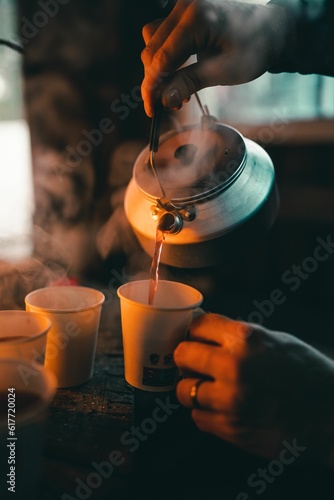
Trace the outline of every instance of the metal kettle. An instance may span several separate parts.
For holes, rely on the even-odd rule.
[[[138,156],[134,165],[132,178],[125,193],[124,206],[127,218],[144,250],[153,257],[157,228],[162,230],[165,237],[160,261],[173,267],[198,268],[219,264],[247,248],[268,231],[274,222],[278,212],[279,200],[273,164],[269,156],[261,146],[243,136],[235,129],[217,120],[206,112],[198,124],[185,126],[158,136],[160,113],[153,117],[150,143]]]

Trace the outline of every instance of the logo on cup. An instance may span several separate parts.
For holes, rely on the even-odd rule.
[[[150,353],[149,360],[151,365],[155,365],[158,364],[160,357],[160,355],[156,353],[152,353],[151,355]]]
[[[170,353],[164,356],[163,364],[168,366],[172,365],[173,361],[173,355]]]

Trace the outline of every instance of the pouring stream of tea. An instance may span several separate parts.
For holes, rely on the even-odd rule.
[[[170,219],[169,214],[165,214],[165,216],[162,216],[157,226],[154,252],[150,272],[148,302],[149,306],[153,304],[155,295],[158,287],[159,271],[159,267],[163,243],[165,238],[164,234],[172,232],[172,230],[174,223],[174,218]],[[161,104],[156,107],[152,122],[149,149],[150,153],[149,158],[149,162],[153,173],[158,184],[163,198],[166,199],[166,194],[156,169],[155,164],[155,152],[157,152],[159,144],[159,133],[162,107]],[[199,104],[203,116],[209,116],[209,112],[207,106],[203,106],[196,91],[195,96],[198,104]],[[189,147],[181,150],[188,160],[189,153]],[[191,157],[193,154],[193,148],[190,149]]]
[[[150,270],[149,292],[148,299],[148,304],[151,305],[153,304],[156,291],[158,287],[159,271],[159,267],[162,249],[164,238],[165,240],[164,232],[158,226],[156,231],[156,235],[154,251],[152,262]]]

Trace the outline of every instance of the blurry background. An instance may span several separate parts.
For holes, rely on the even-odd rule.
[[[21,69],[22,61],[22,56],[14,51],[0,45],[0,160],[1,164],[0,173],[0,197],[1,201],[0,220],[0,259],[17,260],[30,254],[32,249],[30,238],[33,203],[32,176],[29,129],[24,118]],[[16,37],[16,13],[15,2],[0,0],[0,38],[14,41]]]
[[[143,73],[140,55],[143,45],[141,29],[146,22],[168,14],[161,1],[73,0],[63,5],[53,1],[0,0],[0,37],[19,42],[26,48],[23,58],[5,47],[0,47],[0,137],[1,144],[0,271],[0,307],[22,307],[23,294],[39,285],[68,279],[101,284],[112,291],[124,281],[148,274],[150,260],[141,250],[129,227],[123,212],[123,193],[131,176],[133,163],[139,152],[148,143],[150,122],[144,113],[139,93]],[[330,253],[327,260],[312,268],[310,263],[319,238],[334,238],[334,79],[317,75],[267,74],[253,82],[235,87],[221,87],[200,91],[201,99],[220,120],[237,128],[246,136],[258,142],[268,151],[274,162],[281,201],[280,213],[276,224],[262,242],[245,242],[244,258],[223,263],[218,268],[192,271],[162,267],[162,276],[191,283],[201,289],[206,297],[205,308],[236,317],[257,320],[273,328],[286,330],[313,342],[333,346],[331,317],[334,256]],[[170,126],[177,120],[190,123],[200,118],[196,102],[192,101],[165,126]],[[282,281],[283,274],[290,271],[294,265],[308,268],[294,291]],[[283,304],[270,307],[267,302],[274,289],[281,289],[287,298]],[[259,304],[267,304],[267,313],[261,311]]]

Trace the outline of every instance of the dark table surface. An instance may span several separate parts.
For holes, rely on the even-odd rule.
[[[103,307],[96,355],[94,376],[88,383],[76,388],[58,390],[48,412],[45,430],[40,499],[45,500],[101,499],[106,500],[155,499],[166,500],[173,499],[194,500],[207,499],[250,500],[259,498],[272,500],[295,499],[318,499],[329,498],[327,492],[333,490],[333,474],[328,470],[296,461],[288,466],[269,482],[265,481],[255,486],[248,483],[250,476],[268,467],[269,461],[249,455],[211,435],[200,432],[192,422],[189,411],[179,405],[173,392],[151,393],[134,389],[127,384],[124,377],[119,309],[117,300]]]

